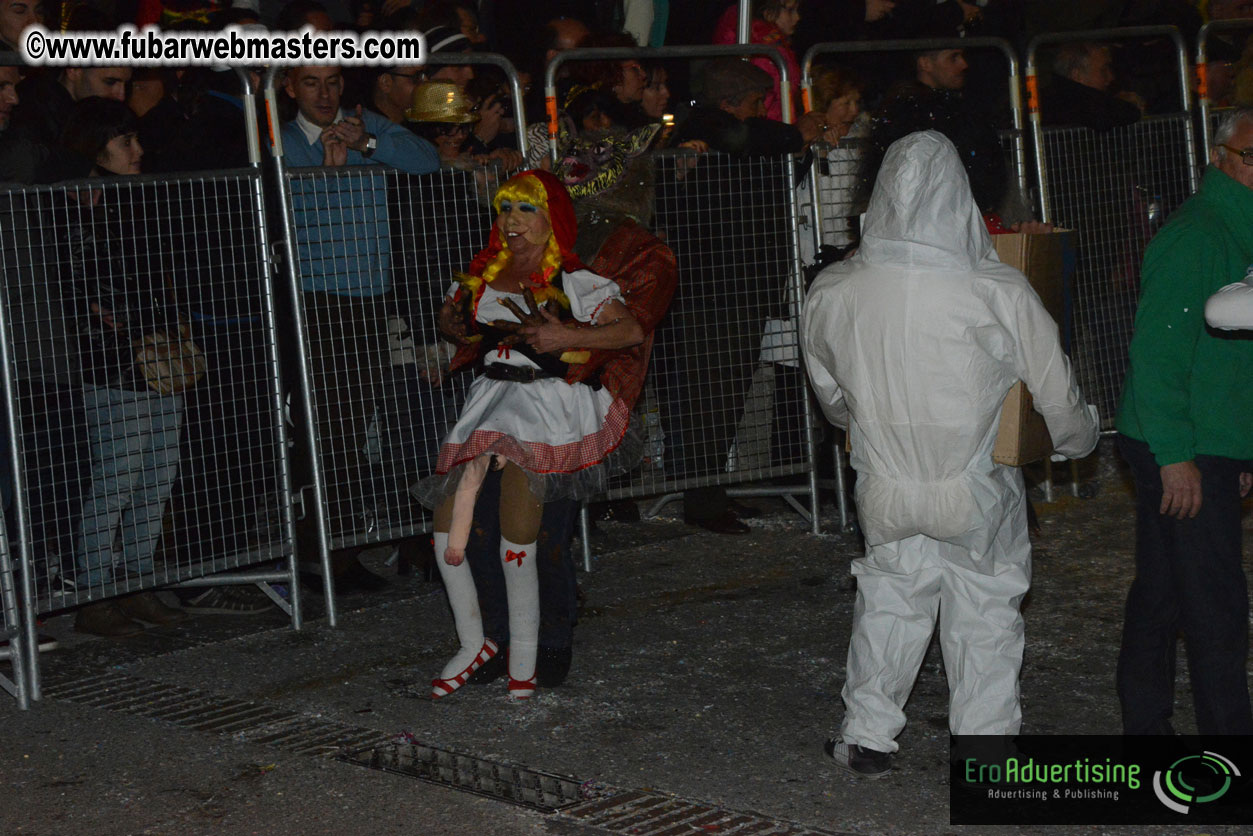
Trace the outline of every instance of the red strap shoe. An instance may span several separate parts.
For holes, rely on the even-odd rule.
[[[514,700],[522,700],[531,698],[534,694],[536,687],[536,677],[533,675],[529,680],[518,680],[510,676],[508,680],[508,687],[509,697]]]
[[[436,678],[432,680],[432,699],[439,699],[448,695],[464,685],[474,673],[484,664],[496,656],[499,651],[497,644],[491,639],[486,639],[479,653],[463,671],[450,679]]]

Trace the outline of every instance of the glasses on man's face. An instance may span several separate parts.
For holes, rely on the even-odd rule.
[[[1221,147],[1230,152],[1239,155],[1244,165],[1253,165],[1253,148],[1245,149],[1239,149],[1226,144],[1220,144]]]
[[[406,79],[410,82],[416,84],[421,74],[420,72],[410,73],[404,73],[387,71],[387,74],[396,77]]]

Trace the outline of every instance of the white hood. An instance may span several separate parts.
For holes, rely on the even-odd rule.
[[[955,147],[944,135],[934,131],[913,133],[892,144],[886,153],[862,226],[864,237],[858,254],[867,264],[963,271],[975,270],[985,259],[997,260],[984,222],[972,196],[967,177]]]

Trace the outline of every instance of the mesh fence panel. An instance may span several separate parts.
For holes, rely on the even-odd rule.
[[[4,221],[0,253],[15,389],[14,415],[20,430],[37,607],[41,612],[247,565],[291,553],[284,522],[289,504],[281,479],[274,336],[266,315],[272,291],[262,269],[255,173],[223,172],[210,177],[113,179],[13,191],[0,197]],[[181,392],[167,391],[181,370],[190,373]]]
[[[13,555],[9,545],[8,528],[4,518],[7,515],[0,515],[0,625],[3,629],[3,637],[8,640],[10,649],[18,647],[20,629],[22,623],[17,610],[17,598],[18,594],[13,569]],[[6,513],[10,507],[6,497],[5,509]]]
[[[7,527],[4,522],[4,515],[0,513],[0,625],[3,629],[0,635],[4,640],[4,645],[0,649],[0,688],[16,698],[20,709],[28,708],[27,680],[25,663],[27,648],[18,602],[18,591],[8,539]],[[9,507],[6,496],[6,512]],[[2,664],[7,660],[7,666]]]
[[[1098,405],[1105,429],[1112,429],[1128,361],[1127,354],[1139,292],[1139,274],[1145,246],[1171,213],[1190,195],[1185,115],[1147,118],[1136,124],[1101,134],[1084,128],[1045,128],[1043,150],[1047,168],[1050,217],[1055,224],[1076,230],[1077,268],[1071,295],[1073,307],[1072,356],[1080,386],[1089,402]]]
[[[1226,108],[1211,108],[1208,112],[1208,120],[1209,134],[1211,145],[1223,119],[1235,109],[1228,107]],[[1209,148],[1200,148],[1202,163],[1207,162],[1209,158]]]
[[[450,345],[439,338],[435,317],[455,271],[464,271],[475,254],[486,245],[493,217],[487,198],[498,186],[497,170],[445,171],[420,177],[377,166],[297,170],[287,175],[310,368],[304,373],[313,403],[331,548],[395,539],[426,527],[426,511],[408,494],[408,487],[433,471],[442,437],[458,415],[471,378],[463,373],[441,381],[440,369],[447,366]],[[296,483],[309,483],[307,461]]]
[[[815,157],[807,176],[797,189],[797,203],[800,230],[799,244],[802,263],[809,266],[821,257],[825,260],[830,251],[822,254],[821,247],[842,248],[852,245],[855,239],[857,219],[860,213],[862,167],[868,142],[865,138],[845,138],[837,146],[815,145]]]
[[[794,170],[790,159],[735,159],[709,153],[698,157],[664,155],[656,157],[656,234],[674,250],[679,272],[678,288],[666,318],[657,330],[648,385],[638,407],[647,444],[644,467],[616,479],[607,495],[611,498],[646,495],[701,486],[732,483],[807,472],[809,465],[804,416],[807,388],[799,360],[795,314],[799,306],[795,269]]]

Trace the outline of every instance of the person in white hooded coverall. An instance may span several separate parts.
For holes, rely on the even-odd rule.
[[[950,689],[950,730],[956,735],[1014,735],[1020,728],[1019,679],[1025,633],[1018,607],[1030,583],[1030,553],[1022,472],[992,461],[1001,404],[1014,382],[1024,380],[1047,424],[1058,452],[1072,458],[1089,454],[1098,440],[1098,425],[1080,393],[1051,318],[1021,272],[999,262],[953,143],[930,130],[903,137],[888,149],[864,218],[862,244],[854,256],[821,272],[804,303],[803,348],[811,380],[828,419],[851,432],[851,464],[857,470],[856,502],[867,553],[852,563],[858,586],[843,698],[846,708],[841,741],[829,741],[827,749],[841,767],[871,778],[886,772],[906,718],[903,712],[939,615],[941,642]]]

